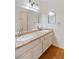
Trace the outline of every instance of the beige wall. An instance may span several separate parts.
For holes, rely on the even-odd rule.
[[[43,1],[40,2],[41,6],[40,4],[41,10],[42,15],[41,13],[42,17],[41,19],[42,21],[41,20],[42,26],[54,29],[57,41],[58,44],[56,45],[59,47],[64,48],[64,0],[50,0],[48,1],[46,0],[46,3],[45,1],[41,2]],[[56,13],[56,24],[55,25],[49,24],[48,23],[48,12],[52,10],[50,9],[54,9],[54,10]]]

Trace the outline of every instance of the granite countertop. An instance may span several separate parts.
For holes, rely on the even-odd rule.
[[[30,42],[34,41],[39,38],[51,32],[50,30],[46,31],[47,30],[41,30],[43,31],[39,31],[27,34],[25,35],[30,35],[34,37],[30,40],[20,41],[16,40],[19,38],[15,39],[15,47],[16,49],[26,45],[32,43]]]

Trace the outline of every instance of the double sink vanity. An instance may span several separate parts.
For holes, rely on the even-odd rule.
[[[49,30],[40,30],[42,31],[38,31],[31,33],[21,36],[16,39],[16,43],[15,47],[16,53],[16,57],[14,58],[19,59],[39,59],[40,56],[53,44],[53,38],[54,34],[53,31]]]

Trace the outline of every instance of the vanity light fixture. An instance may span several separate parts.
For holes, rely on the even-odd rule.
[[[27,6],[21,6],[24,8],[30,10],[37,12],[39,12],[38,2],[37,4],[36,1],[32,0],[28,0],[30,1],[25,5]]]
[[[29,4],[28,2],[29,7],[30,7],[34,9],[39,10],[38,4],[34,1],[30,0],[29,0]]]

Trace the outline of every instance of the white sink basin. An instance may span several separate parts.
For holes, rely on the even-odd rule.
[[[16,40],[21,41],[30,40],[34,37],[30,35],[25,35],[20,37]]]

